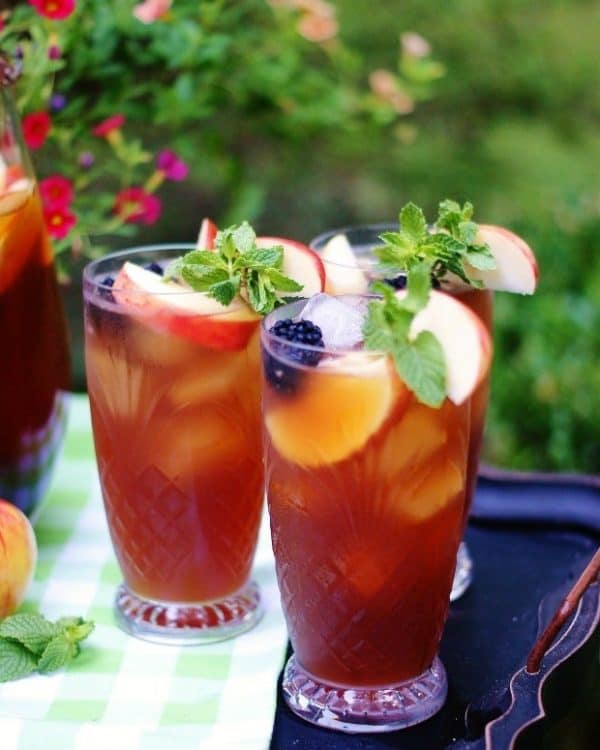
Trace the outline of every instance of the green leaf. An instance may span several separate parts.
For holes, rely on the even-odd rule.
[[[66,666],[71,659],[78,655],[79,650],[76,642],[72,641],[63,632],[53,638],[48,644],[41,656],[37,665],[39,673],[47,673],[56,671]]]
[[[203,250],[194,250],[185,254],[182,258],[177,261],[185,265],[196,265],[214,267],[226,267],[226,265],[221,257],[215,252]]]
[[[68,618],[73,620],[63,626],[63,633],[67,639],[73,642],[79,642],[85,639],[93,632],[95,625],[92,621],[87,621],[82,618]]]
[[[38,613],[18,613],[8,617],[0,623],[0,637],[17,641],[34,654],[40,654],[52,638],[59,632],[59,628]]]
[[[478,229],[477,224],[471,221],[461,221],[458,225],[458,234],[459,238],[464,244],[469,245],[473,245],[475,241]]]
[[[224,306],[229,306],[239,290],[239,277],[232,277],[212,284],[208,290],[209,295],[218,301]]]
[[[431,279],[431,265],[424,260],[410,268],[407,279],[407,288],[408,292],[403,301],[405,309],[415,313],[424,308],[427,303],[432,286]]]
[[[276,289],[281,291],[290,292],[300,291],[304,288],[303,285],[288,277],[275,268],[270,268],[265,270],[265,273]]]
[[[259,269],[267,267],[272,267],[279,270],[283,263],[283,246],[278,245],[267,248],[255,248],[246,252],[238,258],[237,265],[250,269]]]
[[[181,270],[181,276],[186,283],[196,291],[204,292],[209,291],[212,286],[228,280],[229,276],[228,272],[224,269],[197,265],[184,265]]]
[[[36,669],[36,656],[22,644],[16,641],[0,638],[0,682],[6,682],[19,679],[28,675]]]
[[[474,267],[481,270],[494,270],[497,266],[496,262],[488,245],[473,245],[469,249],[466,260]]]
[[[416,243],[424,236],[427,230],[427,224],[425,216],[422,210],[413,203],[409,201],[401,210],[399,214],[401,233],[407,235]]]
[[[433,407],[439,407],[445,398],[446,390],[446,371],[443,351],[440,344],[434,335],[428,331],[422,331],[415,340],[406,346],[393,352],[392,354],[400,375],[404,381],[415,394],[420,402]]]
[[[248,222],[244,221],[240,226],[236,227],[233,231],[233,240],[237,249],[241,253],[247,253],[253,248],[256,240],[256,234],[255,232]]]

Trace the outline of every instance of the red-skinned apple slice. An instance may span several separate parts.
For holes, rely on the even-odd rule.
[[[213,298],[198,292],[182,290],[182,286],[172,281],[163,281],[161,276],[130,262],[126,262],[115,279],[112,292],[117,301],[128,308],[132,314],[159,330],[163,330],[210,348],[231,351],[241,350],[247,344],[256,328],[259,317],[242,299],[236,298],[226,308]]]
[[[216,236],[219,228],[206,216],[202,221],[196,245],[196,250],[213,250]]]
[[[496,269],[490,270],[478,270],[465,263],[467,274],[470,278],[482,281],[488,289],[524,294],[533,294],[537,286],[538,272],[538,266],[533,252],[527,243],[520,237],[509,230],[502,227],[490,225],[479,225],[477,241],[488,243],[496,263]]]
[[[453,297],[442,292],[432,291],[427,306],[415,316],[410,329],[410,336],[415,337],[422,331],[429,331],[435,335],[442,348],[446,365],[446,391],[449,399],[456,404],[461,404],[471,395],[487,373],[491,364],[492,346],[490,335],[481,321],[470,309]],[[406,291],[402,290],[396,293],[399,298],[406,296]]]
[[[325,270],[321,259],[318,254],[302,243],[292,240],[275,237],[258,237],[256,243],[258,247],[264,248],[276,245],[282,245],[284,249],[283,266],[282,272],[303,286],[302,291],[295,293],[284,292],[281,296],[299,296],[308,298],[324,290],[325,286]]]
[[[360,267],[358,261],[346,236],[342,234],[337,234],[328,241],[321,253],[321,257],[325,266],[326,278],[325,288],[326,292],[333,295],[350,294],[364,294],[368,292],[369,280],[366,274]]]

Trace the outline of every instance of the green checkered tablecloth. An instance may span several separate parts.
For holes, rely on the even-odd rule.
[[[150,644],[125,635],[116,627],[112,609],[113,595],[120,576],[108,535],[96,472],[87,398],[75,395],[71,401],[66,443],[48,496],[35,525],[40,555],[36,575],[23,609],[38,610],[52,619],[68,614],[81,615],[96,621],[96,630],[84,644],[81,655],[66,671],[48,676],[32,676],[16,682],[0,684],[0,750],[192,750],[262,749],[268,747],[275,707],[276,680],[285,655],[286,633],[275,577],[267,523],[263,523],[253,575],[261,587],[266,613],[256,629],[233,640],[199,647],[173,647]]]

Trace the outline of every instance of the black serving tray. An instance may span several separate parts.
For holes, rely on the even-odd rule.
[[[466,539],[475,564],[475,580],[469,591],[451,607],[441,647],[441,656],[449,677],[449,694],[445,707],[427,722],[398,732],[381,735],[347,735],[309,725],[292,714],[283,701],[279,681],[277,707],[270,750],[380,750],[387,747],[408,750],[590,750],[600,748],[600,583],[592,585],[544,658],[540,672],[533,676],[525,672],[525,663],[532,646],[600,544],[600,478],[563,475],[519,474],[487,469],[482,470]]]

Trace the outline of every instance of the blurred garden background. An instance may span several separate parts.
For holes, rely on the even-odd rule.
[[[526,238],[537,254],[541,271],[540,289],[533,299],[496,294],[495,353],[492,397],[484,459],[513,469],[600,472],[600,265],[597,260],[600,232],[600,100],[598,48],[600,5],[592,0],[381,0],[377,3],[313,0],[55,0],[0,2],[0,45],[21,60],[24,72],[18,88],[21,111],[30,118],[30,145],[40,179],[60,175],[75,187],[75,198],[55,236],[73,334],[75,384],[83,388],[79,274],[86,255],[139,243],[194,240],[202,216],[209,215],[222,225],[248,218],[261,233],[305,240],[332,226],[394,220],[401,205],[412,199],[432,215],[441,198],[473,201],[476,220],[506,225]],[[128,214],[122,206],[132,202],[140,209]]]

